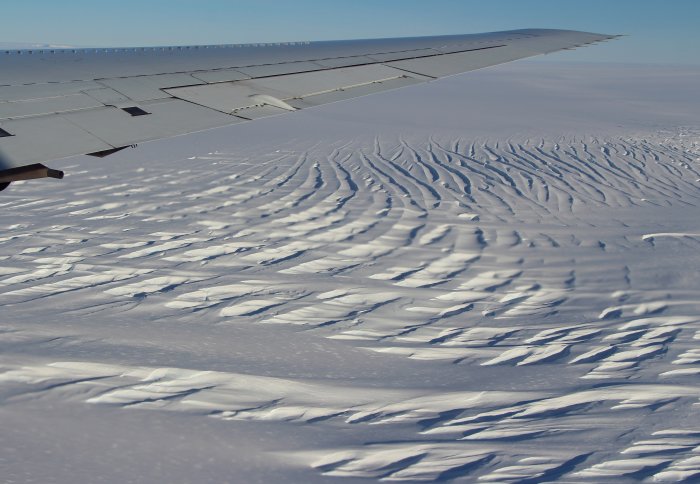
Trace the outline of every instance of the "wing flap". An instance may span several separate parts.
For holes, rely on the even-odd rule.
[[[20,85],[0,86],[0,101],[12,102],[16,101],[40,99],[63,96],[80,93],[87,90],[101,88],[105,87],[94,81],[77,81],[73,82],[36,84]]]
[[[241,72],[251,78],[257,78],[283,75],[287,74],[304,72],[319,71],[327,68],[314,62],[303,61],[305,62],[293,62],[274,64],[243,67],[237,67],[237,71]]]
[[[339,100],[388,89],[390,85],[399,87],[397,83],[390,84],[386,81],[406,78],[408,73],[380,64],[345,68],[240,81],[167,89],[167,93],[180,99],[229,114],[241,115],[247,118],[241,111],[264,105],[273,106],[271,102],[260,102],[260,95],[288,103],[293,100],[308,98],[309,102],[296,104],[307,106],[322,104],[321,99],[329,99]],[[265,109],[257,112],[255,118],[262,117],[263,113],[281,114],[276,110]],[[419,82],[418,79],[398,81],[402,85]],[[374,88],[366,88],[367,85],[385,83]],[[317,96],[336,92],[336,94],[322,98]],[[290,110],[277,105],[281,111]],[[346,94],[337,94],[343,90]],[[247,111],[250,115],[254,111]]]
[[[403,76],[398,77],[340,89],[323,93],[307,95],[299,98],[286,101],[292,106],[299,109],[318,106],[329,103],[336,102],[404,87],[423,82],[413,77]]]
[[[77,126],[59,115],[51,115],[6,121],[2,121],[2,128],[13,136],[2,138],[0,145],[0,170],[19,167],[52,159],[105,150],[114,148],[107,143]]]
[[[179,100],[169,100],[141,104],[141,108],[148,113],[147,115],[133,116],[121,109],[113,107],[106,107],[65,114],[66,119],[77,126],[115,148],[151,140],[174,136],[187,132],[194,132],[243,121],[241,119],[225,115],[209,109]]]
[[[344,57],[332,58],[316,60],[315,62],[328,68],[336,68],[362,65],[371,64],[377,62],[371,58],[367,56],[353,56],[351,57]]]
[[[129,105],[133,105],[133,101],[126,96],[110,88],[104,88],[92,89],[84,91],[84,93],[97,101],[99,101],[100,105],[121,107]]]
[[[370,65],[335,69],[312,73],[297,74],[264,79],[258,79],[246,82],[251,85],[264,90],[283,99],[288,99],[326,92],[335,90],[404,76],[406,73],[381,64]]]
[[[412,58],[425,57],[438,55],[441,53],[434,49],[418,49],[416,50],[388,53],[373,54],[368,56],[375,62],[385,62]]]
[[[513,46],[499,46],[497,47],[486,47],[481,49],[429,57],[391,62],[386,65],[410,72],[432,77],[438,78],[474,70],[536,55],[536,52]]]
[[[170,74],[166,75],[129,77],[123,78],[100,79],[99,83],[120,93],[134,101],[140,102],[160,99],[164,99],[170,97],[163,89],[170,87],[183,86],[197,84],[202,84],[202,81],[195,78],[188,74]]]
[[[291,110],[276,106],[267,104],[262,104],[239,109],[234,113],[238,117],[247,120],[254,120],[266,117],[279,115],[287,113]]]
[[[260,90],[243,83],[247,81],[240,81],[197,86],[176,88],[167,90],[168,94],[182,100],[218,111],[222,113],[231,114],[238,110],[255,106],[257,103],[251,99],[253,96],[262,94]]]
[[[250,79],[250,77],[235,69],[217,69],[219,70],[205,71],[199,71],[192,74],[193,77],[207,83],[213,83],[226,82]]]
[[[102,105],[101,103],[87,95],[83,94],[70,94],[70,95],[26,101],[0,102],[0,119],[16,118],[73,111],[97,107]]]

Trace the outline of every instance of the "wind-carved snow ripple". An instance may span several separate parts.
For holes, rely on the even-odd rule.
[[[68,397],[95,404],[194,413],[229,421],[277,421],[303,425],[382,426],[368,444],[328,450],[310,448],[288,452],[325,475],[403,480],[440,480],[464,477],[481,482],[529,482],[562,479],[587,482],[618,477],[679,481],[698,476],[697,431],[672,429],[641,438],[630,435],[643,418],[658,418],[676,408],[696,417],[700,389],[692,378],[700,374],[700,307],[697,286],[668,279],[664,287],[650,287],[647,265],[626,256],[628,250],[662,262],[667,248],[691,253],[700,246],[698,230],[643,231],[639,227],[677,209],[698,209],[700,170],[695,154],[672,142],[635,139],[563,138],[554,140],[522,139],[376,140],[261,154],[211,153],[188,161],[187,168],[173,173],[166,164],[149,166],[129,186],[112,186],[109,180],[88,179],[60,204],[26,184],[22,197],[3,199],[3,209],[29,212],[28,223],[12,225],[0,238],[0,306],[28,311],[37,300],[67,314],[136,312],[155,320],[191,321],[195,325],[283,325],[371,353],[420,361],[437,372],[457,364],[474,378],[468,390],[384,390],[213,371],[76,362],[3,367],[0,382],[18,396],[61,390]],[[0,340],[15,341],[17,327],[1,331]],[[410,429],[411,439],[395,440],[393,431]],[[46,337],[26,335],[27,344],[45,344]]]

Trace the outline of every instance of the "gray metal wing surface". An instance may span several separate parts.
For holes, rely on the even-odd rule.
[[[0,50],[0,191],[13,181],[45,177],[59,178],[63,173],[44,167],[43,162],[81,154],[105,156],[133,144],[244,122],[419,83],[519,59],[582,46],[611,39],[615,36],[572,31],[531,29],[480,34],[412,38],[263,44],[129,48]]]

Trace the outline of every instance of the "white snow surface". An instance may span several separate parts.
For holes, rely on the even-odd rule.
[[[4,482],[346,482],[382,481],[535,482],[698,482],[700,471],[700,69],[525,62],[258,122],[146,144],[102,160],[80,157],[54,164],[67,171],[66,179],[16,183],[0,196],[0,480]]]

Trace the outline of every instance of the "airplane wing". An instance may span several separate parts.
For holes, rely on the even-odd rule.
[[[480,34],[414,38],[262,44],[123,48],[0,50],[0,191],[13,181],[47,177],[62,178],[62,172],[48,168],[42,163],[79,154],[105,156],[134,144],[287,113],[324,104],[411,85],[523,58],[582,46],[611,39],[615,36],[572,31],[531,29]]]

